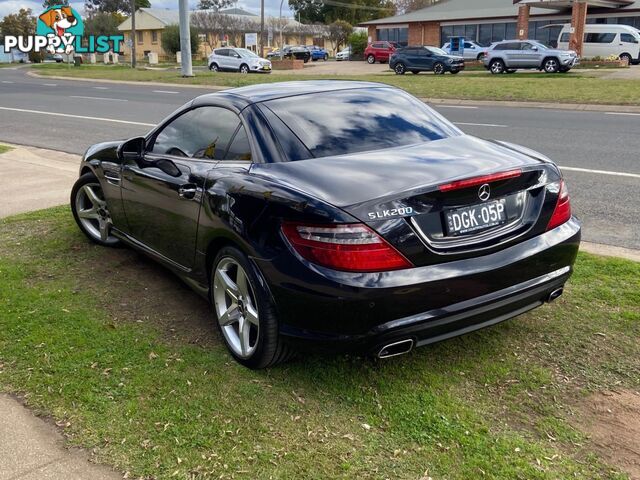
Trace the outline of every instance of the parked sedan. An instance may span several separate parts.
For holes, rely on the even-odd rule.
[[[580,224],[571,214],[569,196],[560,169],[547,158],[522,146],[470,137],[419,100],[401,90],[379,83],[336,81],[302,81],[248,86],[200,96],[178,109],[145,136],[93,145],[85,154],[71,196],[71,208],[79,228],[89,239],[103,246],[129,245],[163,264],[213,304],[213,318],[231,355],[246,367],[261,368],[286,360],[292,353],[320,345],[365,352],[384,358],[409,352],[414,348],[487,327],[557,299],[570,276],[580,242]]]
[[[312,55],[310,49],[305,46],[285,46],[282,50],[278,49],[274,51],[267,54],[267,58],[272,59],[274,58],[277,59],[281,57],[284,58],[292,58],[302,60],[306,63],[310,60]]]
[[[436,47],[420,46],[409,46],[396,51],[391,57],[389,61],[389,66],[397,74],[402,75],[409,71],[416,74],[422,71],[433,71],[436,75],[441,75],[447,72],[456,74],[465,69],[464,58],[450,55],[443,50]]]
[[[575,51],[552,49],[534,40],[511,40],[494,44],[483,58],[484,66],[493,74],[512,73],[519,69],[535,69],[551,73],[565,73],[575,66],[579,64],[579,58]]]
[[[272,65],[270,61],[260,57],[250,50],[243,48],[220,48],[214,50],[208,59],[209,69],[214,72],[223,71],[231,71],[243,73],[257,72],[260,73],[270,73],[272,69]]]
[[[326,61],[329,59],[329,55],[327,51],[323,48],[318,46],[312,46],[308,48],[311,54],[311,60],[313,61],[322,60]]]
[[[336,54],[336,61],[338,61],[349,60],[351,56],[351,51],[350,47],[347,47]]]

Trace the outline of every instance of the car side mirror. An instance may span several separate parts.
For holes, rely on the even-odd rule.
[[[144,156],[145,145],[146,141],[144,137],[136,137],[126,141],[119,146],[117,153],[120,160],[131,160],[136,161],[140,159]]]
[[[539,48],[535,46],[531,48],[533,49],[531,50],[538,51],[539,49]]]

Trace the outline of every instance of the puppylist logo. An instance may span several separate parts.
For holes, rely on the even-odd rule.
[[[38,16],[36,27],[36,34],[29,36],[5,36],[4,41],[5,52],[15,48],[24,53],[37,52],[44,50],[50,53],[64,53],[68,55],[74,53],[105,53],[111,51],[115,53],[120,53],[124,39],[123,35],[95,35],[84,36],[84,26],[81,16],[71,7],[67,5],[57,5],[47,9]]]

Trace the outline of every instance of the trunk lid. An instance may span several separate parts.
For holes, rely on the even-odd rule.
[[[552,163],[506,145],[469,136],[459,136],[424,144],[387,150],[283,163],[253,165],[252,174],[271,177],[275,181],[304,192],[346,211],[378,232],[416,265],[425,265],[477,255],[480,250],[493,251],[542,232],[553,209],[554,195],[547,195],[547,184],[560,180],[557,169]],[[490,191],[487,197],[479,196],[481,186]],[[472,184],[457,183],[475,178]],[[507,176],[491,176],[507,172]],[[468,228],[459,228],[463,222]]]

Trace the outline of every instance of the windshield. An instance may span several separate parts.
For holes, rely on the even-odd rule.
[[[435,47],[424,47],[428,50],[437,55],[449,55],[447,52],[439,48]]]
[[[251,51],[247,49],[243,48],[238,48],[237,47],[236,52],[240,54],[241,57],[245,58],[249,58],[258,57],[258,55]]]
[[[314,157],[322,157],[349,154],[429,142],[462,134],[458,129],[423,103],[403,91],[392,88],[368,88],[343,90],[304,95],[309,101],[299,96],[275,99],[264,104],[283,121],[286,126],[292,131]],[[322,105],[322,108],[309,108],[309,104]]]

